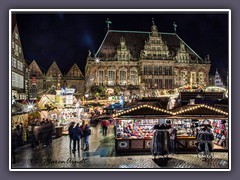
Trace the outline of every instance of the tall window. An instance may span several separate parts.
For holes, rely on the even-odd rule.
[[[154,75],[159,75],[159,67],[158,66],[154,66]]]
[[[136,70],[131,70],[130,73],[130,83],[133,85],[137,85],[138,83],[138,75]]]
[[[12,58],[12,65],[15,69],[17,66],[17,61],[13,56]]]
[[[187,71],[181,71],[181,85],[186,85],[187,83]]]
[[[115,85],[115,71],[110,70],[109,72],[108,70],[108,85],[112,86]]]
[[[103,81],[105,81],[103,79],[104,75],[102,70],[100,71],[99,72],[99,85],[103,85]]]
[[[172,79],[165,79],[165,89],[172,89]]]
[[[22,62],[18,61],[17,62],[17,68],[22,71],[23,71],[23,66]]]
[[[154,85],[156,89],[162,89],[163,87],[162,79],[155,79],[155,84]]]
[[[191,72],[191,75],[190,84],[196,84],[196,72]]]
[[[174,71],[174,84],[178,86],[179,85],[178,78],[179,80],[178,71]]]
[[[204,76],[203,72],[199,72],[199,82],[200,84],[204,84]]]
[[[159,66],[159,75],[162,75],[162,66]]]
[[[144,66],[144,75],[152,75],[153,73],[153,67],[151,66]]]
[[[120,85],[126,85],[126,71],[120,71]]]
[[[18,74],[14,72],[12,72],[12,87],[15,87],[23,89],[24,85],[24,83],[23,76]]]
[[[148,89],[152,88],[152,79],[145,79],[145,84],[146,88],[150,88]]]
[[[172,66],[169,66],[169,75],[173,75],[173,70]]]
[[[148,73],[149,67],[150,66],[144,66],[144,75],[148,75],[149,71]]]

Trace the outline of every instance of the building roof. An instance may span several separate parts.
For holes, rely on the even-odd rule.
[[[224,111],[220,109],[215,107],[202,104],[196,104],[194,105],[187,105],[177,108],[171,110],[174,116],[181,117],[201,117],[205,118],[216,117],[228,117],[228,111]]]
[[[156,118],[163,117],[167,117],[171,116],[171,112],[167,110],[153,106],[145,104],[144,105],[140,105],[136,107],[133,107],[131,108],[118,113],[112,117],[119,117],[123,118],[126,117],[143,118],[147,117]]]
[[[130,108],[121,112],[119,112],[115,115],[113,115],[113,117],[118,118],[149,118],[162,118],[160,117],[167,118],[177,118],[175,119],[182,118],[196,118],[200,119],[211,118],[228,118],[228,112],[218,108],[206,105],[201,104],[191,105],[187,105],[177,108],[171,110],[167,110],[153,106],[145,104],[141,105]]]
[[[117,52],[117,48],[120,44],[120,39],[121,37],[125,38],[127,48],[129,49],[131,54],[135,60],[140,58],[140,51],[144,49],[145,41],[147,41],[151,33],[152,32],[132,31],[131,31],[109,30],[106,35],[103,41],[96,54],[96,58],[97,57],[101,58],[101,60],[112,60],[116,54]],[[193,61],[197,59],[198,59],[199,63],[205,63],[201,58],[201,57],[194,52],[177,34],[173,33],[162,33],[162,32],[158,34],[161,35],[163,40],[167,45],[170,52],[171,56],[175,57],[179,48],[180,48],[180,42],[182,42],[185,44],[187,51],[190,55],[190,56]]]

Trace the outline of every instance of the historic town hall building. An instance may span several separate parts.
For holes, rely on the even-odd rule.
[[[175,33],[159,33],[154,21],[150,32],[122,31],[110,30],[109,29],[104,39],[95,56],[93,58],[90,51],[87,60],[85,71],[86,83],[86,90],[90,91],[92,85],[102,86],[103,85],[113,89],[118,86],[122,89],[123,93],[131,93],[142,96],[156,96],[166,90],[172,90],[177,87],[185,85],[208,85],[210,66],[210,59],[208,55],[204,60],[195,52]]]

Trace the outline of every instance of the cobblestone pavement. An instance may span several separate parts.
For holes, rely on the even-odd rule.
[[[114,150],[115,147],[113,131],[112,128],[107,136],[101,136],[99,127],[92,127],[92,134],[90,137],[90,150],[86,152],[81,150],[80,153],[72,154],[69,148],[69,140],[68,136],[63,136],[57,139],[54,139],[50,146],[45,148],[41,147],[37,150],[32,150],[30,146],[26,146],[18,149],[16,157],[16,163],[12,165],[12,169],[40,169],[71,168],[71,169],[78,168],[78,169],[85,168],[96,169],[121,168],[155,168],[176,169],[180,168],[211,169],[211,168],[218,169],[228,169],[228,152],[215,152],[213,159],[205,161],[197,157],[197,154],[181,154],[171,155],[167,158],[159,157],[155,159],[150,155],[138,155],[116,156]]]

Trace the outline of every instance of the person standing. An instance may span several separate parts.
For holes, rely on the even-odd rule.
[[[89,149],[89,137],[91,134],[91,130],[88,124],[87,125],[86,123],[85,128],[83,132],[83,136],[85,141],[86,147],[84,150],[84,151],[88,151]]]
[[[170,134],[171,148],[172,154],[175,154],[176,152],[176,148],[177,134],[177,130],[174,126],[171,130]]]
[[[84,134],[81,140],[81,149],[84,149],[85,139]],[[82,131],[83,132],[84,132],[85,126],[85,122],[83,119],[82,124],[80,127]]]
[[[80,152],[80,141],[83,135],[83,133],[80,127],[79,128],[79,123],[77,123],[75,127],[73,129],[73,149],[72,151],[74,155],[76,150],[76,144],[77,146],[78,152]]]
[[[71,149],[71,145],[73,140],[73,132],[74,124],[76,123],[72,122],[71,123],[69,127],[68,128],[69,140],[70,144],[69,142],[69,148],[71,152],[72,147]]]
[[[107,135],[108,127],[110,124],[108,120],[103,120],[101,123],[103,134],[105,137]]]

